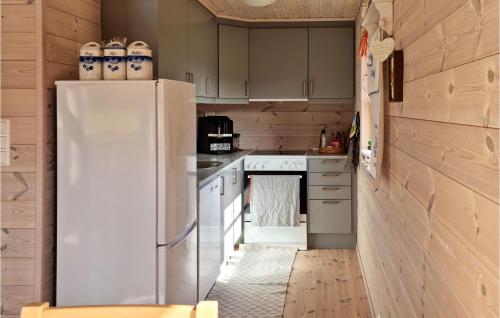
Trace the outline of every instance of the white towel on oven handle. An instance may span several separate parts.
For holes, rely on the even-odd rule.
[[[252,225],[262,227],[295,227],[300,226],[300,175],[253,175],[251,182],[251,193],[250,212],[252,221]]]

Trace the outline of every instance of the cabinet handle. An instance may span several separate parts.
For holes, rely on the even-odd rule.
[[[220,195],[224,195],[225,189],[225,184],[224,186],[225,178],[224,176],[219,177],[221,178],[221,182],[220,185],[221,183],[220,191]]]
[[[331,176],[332,177],[336,177],[340,176],[340,173],[323,173],[322,176],[325,177]]]
[[[338,159],[337,159],[326,159],[321,162],[323,163],[331,163],[329,162],[338,163],[342,161]]]
[[[307,80],[303,81],[303,96],[306,97],[307,97]]]
[[[323,187],[322,190],[325,191],[337,191],[341,189],[338,187]]]
[[[186,82],[190,83],[190,73],[188,72],[185,73],[186,79],[185,80]]]
[[[237,184],[237,168],[233,168],[233,180],[232,184],[235,185],[233,184]]]
[[[191,75],[191,83],[194,83],[194,73],[190,73]]]
[[[244,84],[245,88],[244,86],[245,91],[245,95],[247,98],[249,94],[248,90],[249,91],[248,87],[249,89],[248,81],[245,81]]]
[[[208,76],[206,76],[205,79],[205,92],[208,97],[209,94],[209,83],[210,81]]]
[[[321,204],[338,204],[341,202],[339,201],[334,201],[326,200],[321,202],[323,203]]]
[[[309,96],[313,96],[314,90],[314,81],[312,78],[309,82]]]

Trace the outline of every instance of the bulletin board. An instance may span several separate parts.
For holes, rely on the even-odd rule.
[[[369,136],[367,144],[361,144],[362,165],[371,177],[373,182],[372,186],[375,191],[379,188],[382,173],[382,169],[384,149],[384,107],[388,100],[388,96],[386,88],[388,73],[384,66],[384,62],[394,50],[394,41],[391,36],[393,32],[393,4],[392,0],[373,0],[365,7],[364,18],[362,24],[363,32],[365,36],[364,50],[360,45],[359,58],[361,59],[362,97],[361,103],[366,105],[362,109],[361,120],[367,122],[369,125],[363,125],[361,129],[367,129],[364,135]]]

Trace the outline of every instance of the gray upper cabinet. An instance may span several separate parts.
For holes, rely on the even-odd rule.
[[[196,1],[188,0],[188,23],[187,54],[188,58],[187,67],[188,71],[191,75],[193,83],[197,85],[197,96],[202,97],[217,97],[217,87],[218,83],[217,74],[217,25],[213,16]]]
[[[219,25],[219,99],[248,99],[248,28],[223,25]]]
[[[287,28],[273,29],[264,28],[260,29],[250,29],[249,34],[249,52],[250,99],[303,99],[307,98],[308,57],[308,30],[305,28]]]
[[[309,83],[308,94],[310,99],[350,99],[354,97],[354,30],[350,27],[339,27],[335,28],[309,28]]]
[[[188,27],[187,21],[188,15],[187,0],[158,0],[159,27],[158,36],[158,52],[153,52],[153,54],[157,53],[159,62],[158,69],[158,77],[183,81],[187,81],[187,64],[188,54],[187,49]],[[141,29],[138,24],[137,28]]]

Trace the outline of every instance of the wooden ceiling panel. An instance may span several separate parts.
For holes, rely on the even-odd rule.
[[[346,21],[355,20],[358,9],[362,0],[277,0],[273,3],[267,6],[259,7],[253,7],[248,5],[242,0],[197,0],[217,17],[243,21],[248,22],[298,21]]]

